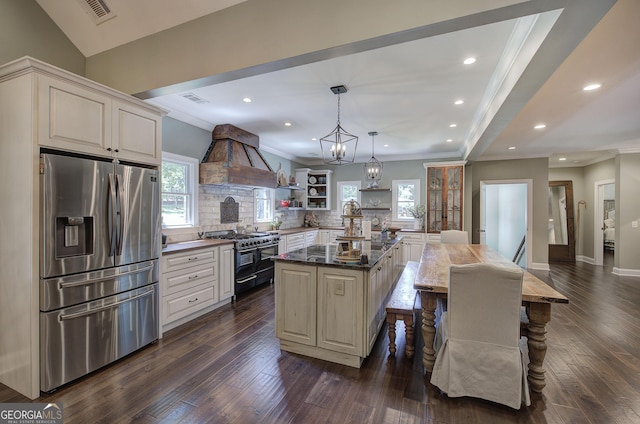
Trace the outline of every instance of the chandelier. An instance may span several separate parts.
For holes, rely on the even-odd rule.
[[[337,124],[333,131],[320,139],[320,142],[323,158],[325,164],[341,165],[344,163],[353,163],[355,159],[356,147],[357,147],[358,137],[348,132],[341,127],[340,118],[340,94],[347,93],[347,88],[343,85],[330,88],[333,93],[338,95],[338,113]]]
[[[368,183],[368,188],[377,188],[379,182],[381,178],[383,166],[382,162],[376,159],[374,155],[374,137],[379,134],[374,131],[368,133],[372,138],[372,156],[370,160],[365,163],[364,167],[365,179]]]

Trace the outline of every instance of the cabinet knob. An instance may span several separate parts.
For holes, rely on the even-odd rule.
[[[106,150],[110,152],[112,151],[112,148],[110,147],[109,146]]]

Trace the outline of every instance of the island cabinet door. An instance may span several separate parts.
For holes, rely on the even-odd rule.
[[[340,268],[326,268],[318,267],[318,338],[317,347],[363,357],[366,356],[365,348],[364,307],[364,294],[363,271]]]
[[[316,316],[317,288],[317,282],[316,267],[292,264],[276,261],[275,291],[276,303],[276,336],[280,339],[307,345],[316,346],[317,324]]]

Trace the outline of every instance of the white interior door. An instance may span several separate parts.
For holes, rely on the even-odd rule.
[[[517,262],[521,266],[526,268],[532,261],[531,249],[532,243],[531,226],[531,213],[532,180],[501,180],[499,181],[481,181],[480,186],[480,243],[485,244],[501,253],[505,257],[512,260],[516,254],[524,236],[525,240],[524,248],[525,252]]]

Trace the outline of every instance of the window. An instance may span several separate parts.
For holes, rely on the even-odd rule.
[[[162,157],[162,167],[161,171],[162,181],[161,193],[162,209],[162,223],[163,228],[187,227],[197,226],[197,214],[198,160],[194,158],[163,152]]]
[[[254,215],[254,222],[267,222],[273,220],[274,204],[274,194],[275,190],[268,188],[256,188],[254,191],[254,204],[255,208]]]
[[[392,210],[393,216],[392,220],[398,220],[403,221],[414,220],[413,215],[408,210],[409,207],[415,207],[420,205],[420,180],[393,180],[392,185],[392,195],[393,193]]]
[[[337,187],[338,193],[337,197],[338,201],[337,204],[339,213],[342,213],[345,203],[350,200],[354,200],[360,203],[360,195],[361,181],[342,181],[337,183]]]

